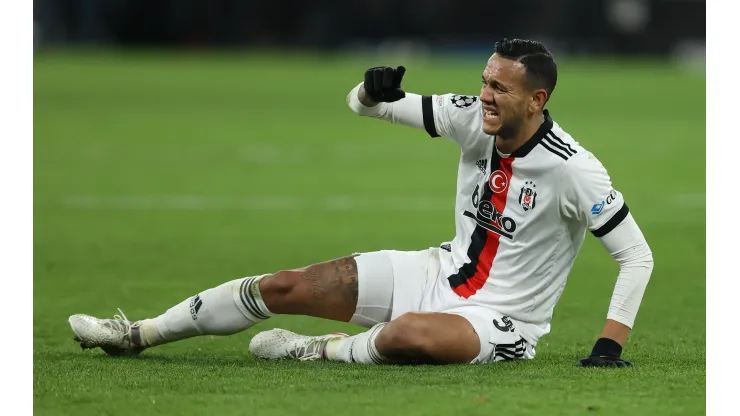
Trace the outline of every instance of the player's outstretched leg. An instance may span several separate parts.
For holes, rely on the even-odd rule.
[[[364,333],[349,337],[343,334],[334,334],[316,337],[299,335],[282,329],[275,329],[257,334],[250,343],[250,351],[258,357],[272,359],[291,358],[303,360],[325,359],[368,364],[382,364],[386,363],[405,364],[421,363],[436,364],[470,364],[478,355],[481,349],[480,338],[469,321],[461,316],[453,314],[435,313],[409,312],[387,323],[380,323]]]
[[[132,322],[122,314],[111,319],[101,319],[81,314],[70,316],[69,322],[77,340],[83,348],[100,347],[108,353],[115,355],[137,354],[146,348],[200,335],[227,335],[240,332],[276,314],[299,314],[341,321],[349,321],[355,312],[358,294],[358,272],[354,255],[294,270],[282,271],[272,274],[237,279],[207,290],[186,299],[155,318]]]

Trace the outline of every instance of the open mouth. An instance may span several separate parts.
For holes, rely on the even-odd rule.
[[[483,112],[483,116],[484,120],[490,121],[497,120],[499,119],[499,115],[497,111],[493,110],[488,110],[484,109]]]

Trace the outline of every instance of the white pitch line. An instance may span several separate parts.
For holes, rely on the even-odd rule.
[[[277,195],[242,197],[202,196],[194,195],[144,195],[116,196],[89,195],[85,196],[70,196],[62,200],[63,206],[73,209],[92,210],[235,210],[262,211],[287,211],[308,210],[331,211],[367,211],[371,212],[382,211],[444,211],[453,209],[454,202],[453,198],[417,197],[361,197],[342,195],[315,198]]]

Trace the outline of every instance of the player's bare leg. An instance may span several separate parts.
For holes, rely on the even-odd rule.
[[[366,332],[350,337],[339,335],[330,335],[314,337],[301,335],[280,329],[275,329],[263,332],[254,337],[250,344],[250,350],[259,357],[272,359],[291,358],[303,360],[323,359],[370,364],[382,364],[386,363],[405,364],[423,363],[434,364],[470,364],[480,352],[480,339],[468,320],[458,315],[442,313],[431,313],[409,312],[390,322],[378,324]]]
[[[282,271],[272,274],[237,279],[199,293],[174,306],[158,317],[134,322],[129,321],[123,314],[112,319],[100,319],[87,315],[73,315],[68,319],[76,338],[84,348],[100,347],[110,354],[137,354],[146,348],[199,335],[226,335],[240,332],[276,314],[299,314],[349,322],[356,308],[358,293],[358,271],[353,255],[299,269]]]
[[[393,361],[438,364],[467,364],[478,356],[480,349],[480,339],[473,327],[468,320],[458,315],[442,313],[409,312],[386,324],[379,333],[375,341],[375,346],[381,355]]]
[[[356,308],[358,297],[358,273],[357,264],[352,255],[298,269],[279,272],[265,277],[260,283],[260,292],[265,303],[272,313],[279,314],[306,315],[340,321],[348,322],[352,317]]]

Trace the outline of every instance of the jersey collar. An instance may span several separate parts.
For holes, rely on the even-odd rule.
[[[544,110],[543,112],[545,120],[538,129],[532,137],[516,150],[511,154],[511,157],[524,157],[530,153],[545,137],[549,133],[553,126],[553,121],[549,114],[549,110]]]

